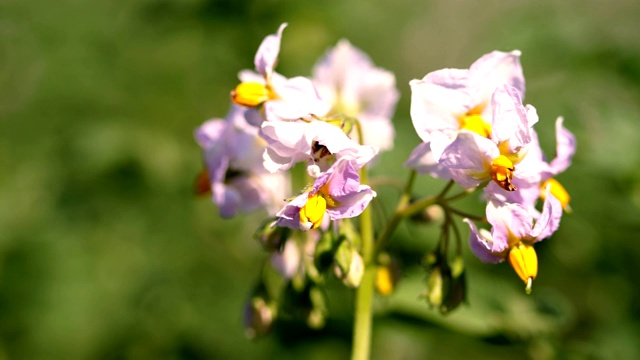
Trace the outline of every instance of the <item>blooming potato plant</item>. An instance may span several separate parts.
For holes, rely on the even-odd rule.
[[[392,72],[376,67],[367,55],[343,39],[313,67],[313,77],[285,77],[275,71],[286,23],[262,41],[254,59],[255,71],[246,70],[239,73],[240,82],[231,93],[231,108],[226,118],[209,120],[196,130],[195,137],[203,152],[204,170],[198,178],[197,193],[210,193],[223,218],[264,208],[269,216],[254,235],[270,256],[245,308],[245,325],[249,336],[264,335],[281,315],[301,315],[311,327],[321,327],[327,314],[323,288],[327,276],[335,276],[356,292],[353,358],[368,358],[374,287],[382,297],[392,295],[400,270],[386,247],[399,223],[406,218],[415,219],[428,207],[439,206],[442,211],[440,244],[424,258],[426,277],[424,299],[445,314],[464,302],[466,285],[459,222],[469,224],[469,248],[482,261],[495,264],[507,259],[530,293],[539,268],[534,243],[550,237],[558,228],[563,212],[570,211],[568,191],[554,177],[568,168],[577,145],[574,137],[564,126],[562,117],[556,120],[556,157],[547,163],[534,128],[539,121],[535,107],[523,104],[525,85],[519,51],[504,52],[496,51],[482,56],[467,69],[444,69],[430,72],[420,80],[411,81],[411,119],[421,142],[408,157],[406,165],[411,171],[392,217],[381,228],[374,228],[370,206],[377,194],[369,183],[367,170],[380,151],[393,149],[394,131],[391,120],[399,95]],[[423,197],[412,190],[417,174],[433,176],[448,181],[437,195]],[[455,208],[454,201],[478,192],[478,200],[486,202],[486,214],[478,216]],[[450,237],[456,239],[456,252],[449,253]],[[290,181],[290,172],[305,178]],[[290,183],[307,183],[301,188],[292,188]],[[449,192],[456,186],[462,189],[456,195]]]

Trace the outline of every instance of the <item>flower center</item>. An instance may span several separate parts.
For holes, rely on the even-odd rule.
[[[235,104],[247,107],[256,107],[269,100],[274,100],[279,98],[270,86],[257,82],[242,82],[235,89],[231,91],[231,99]]]
[[[327,207],[327,203],[324,197],[320,194],[316,193],[317,194],[309,194],[308,199],[306,203],[300,210],[300,222],[303,227],[309,229],[317,229],[321,224]]]
[[[315,193],[311,193],[308,195],[308,199],[306,203],[300,210],[300,224],[303,229],[317,229],[321,224],[327,208],[333,208],[338,206],[338,202],[329,195],[329,183],[327,182]]]
[[[505,190],[510,191],[514,191],[517,189],[512,183],[513,175],[515,168],[511,160],[504,155],[500,155],[500,156],[492,161],[490,173],[492,180],[496,182],[499,186]]]
[[[486,138],[490,138],[491,134],[491,125],[485,122],[480,114],[473,113],[469,112],[458,119],[460,127],[460,130],[467,130],[475,133],[481,136]]]

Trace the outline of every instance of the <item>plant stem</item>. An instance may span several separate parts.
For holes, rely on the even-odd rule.
[[[375,253],[379,252],[383,247],[403,218],[404,217],[403,212],[407,207],[411,199],[411,191],[417,174],[415,170],[412,170],[396,207],[396,209],[392,217],[383,229],[381,233],[378,237],[375,246]]]
[[[371,207],[367,206],[359,217],[360,221],[361,251],[365,267],[364,275],[359,286],[356,291],[355,312],[354,326],[352,348],[352,360],[365,360],[369,359],[371,344],[374,288],[375,282],[375,265],[373,259],[374,250],[373,227]],[[360,180],[361,184],[368,184],[368,173],[365,165],[360,172]],[[364,142],[362,130],[359,122],[355,121],[359,138],[361,144]]]

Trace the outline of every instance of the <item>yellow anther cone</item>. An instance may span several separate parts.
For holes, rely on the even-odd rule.
[[[570,196],[567,190],[554,178],[550,178],[542,183],[540,187],[540,195],[543,201],[545,200],[546,196],[546,191],[547,185],[550,185],[550,192],[555,198],[559,200],[561,204],[563,209],[567,212],[571,212],[571,209],[569,205],[570,200]]]
[[[242,82],[231,93],[231,98],[234,103],[242,106],[251,107],[256,107],[270,99],[270,93],[268,88],[264,84],[256,82]]]
[[[492,161],[490,174],[492,179],[502,188],[508,191],[515,191],[517,188],[512,184],[513,172],[516,170],[513,164],[505,155],[501,155]]]
[[[309,195],[306,205],[300,209],[300,221],[302,225],[311,224],[311,229],[317,229],[322,222],[327,206],[326,200],[321,196],[317,194]]]
[[[519,241],[509,252],[509,261],[511,265],[520,278],[527,284],[527,293],[531,293],[531,282],[537,276],[538,266],[537,256],[533,246]]]

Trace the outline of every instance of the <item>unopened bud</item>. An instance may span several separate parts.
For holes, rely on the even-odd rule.
[[[251,339],[267,334],[271,329],[275,316],[275,310],[261,297],[253,297],[245,304],[244,321],[245,333],[247,337]]]
[[[301,250],[295,239],[288,239],[280,252],[274,252],[271,256],[271,261],[272,265],[284,279],[292,279],[298,272],[300,268],[302,257]]]
[[[346,272],[344,270],[341,266],[336,266],[335,269],[336,276],[342,280],[344,284],[348,286],[353,288],[357,288],[360,284],[364,273],[365,267],[363,259],[359,253],[353,249],[349,266]]]
[[[448,283],[450,278],[448,271],[448,269],[440,267],[434,267],[428,275],[426,283],[427,287],[424,295],[430,305],[438,308],[442,305],[445,291],[445,287],[448,287]]]
[[[444,219],[444,211],[440,205],[432,205],[427,207],[422,211],[415,214],[409,218],[415,222],[428,224],[440,222]]]
[[[423,296],[431,306],[438,308],[441,313],[446,314],[459,306],[466,298],[466,280],[464,267],[464,263],[461,257],[457,257],[449,264],[444,256],[435,251],[426,256],[424,262],[429,272],[426,281],[426,288]]]
[[[462,257],[458,256],[450,263],[451,275],[450,285],[447,290],[447,294],[445,294],[445,299],[439,310],[445,314],[453,310],[466,300],[466,279],[464,263]]]
[[[380,264],[377,269],[376,274],[376,280],[375,285],[377,292],[383,296],[388,296],[392,294],[395,289],[400,277],[400,270],[398,264],[386,253],[379,254],[378,260]]]

